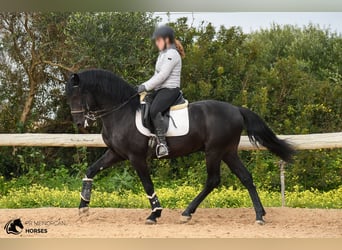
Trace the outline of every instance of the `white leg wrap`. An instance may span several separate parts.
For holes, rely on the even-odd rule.
[[[81,180],[84,181],[93,181],[93,179],[89,178],[86,176]]]
[[[155,191],[151,196],[147,195],[147,198],[150,199],[154,198],[156,195]]]
[[[90,199],[86,199],[85,196],[84,198],[81,192],[80,195],[81,199],[87,202],[90,202]]]
[[[91,194],[92,185],[93,179],[91,179],[86,176],[82,181],[83,181],[81,194],[80,195],[82,199],[83,200],[87,202],[90,202]]]
[[[152,212],[156,212],[158,210],[163,210],[163,208],[161,207],[157,207],[153,209]]]

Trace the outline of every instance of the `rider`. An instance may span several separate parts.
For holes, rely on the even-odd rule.
[[[153,99],[150,110],[150,115],[155,129],[155,133],[158,139],[158,143],[156,152],[158,158],[169,155],[168,148],[166,142],[165,136],[167,129],[164,125],[162,113],[166,111],[176,100],[180,93],[180,82],[182,63],[182,59],[185,55],[184,50],[180,42],[175,39],[174,31],[171,27],[164,25],[159,27],[154,31],[152,39],[155,40],[155,43],[160,52],[155,67],[155,72],[152,78],[138,86],[138,92],[141,93],[145,91],[150,91],[154,90]]]

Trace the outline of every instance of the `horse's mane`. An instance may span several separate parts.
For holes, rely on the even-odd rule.
[[[120,77],[109,71],[100,69],[92,69],[90,70],[86,70],[79,73],[78,74],[80,82],[81,89],[90,91],[94,93],[100,93],[108,97],[119,104],[120,104],[126,101],[136,93],[135,88],[129,84]],[[139,99],[138,97],[130,101],[128,105],[132,107],[135,111],[139,106]]]

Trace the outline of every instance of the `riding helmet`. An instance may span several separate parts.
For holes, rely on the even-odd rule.
[[[175,38],[175,34],[173,29],[170,27],[166,25],[162,25],[157,28],[156,29],[153,34],[152,39],[155,39],[159,37],[164,38],[162,39],[169,38],[171,42],[173,42]]]

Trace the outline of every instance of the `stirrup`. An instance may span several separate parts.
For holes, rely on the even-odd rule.
[[[169,154],[169,153],[168,149],[166,145],[162,143],[159,143],[156,147],[156,154],[157,158],[162,158],[160,157],[168,156]]]

